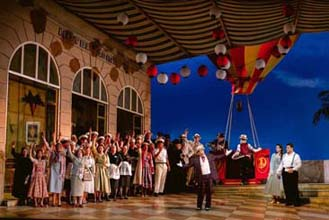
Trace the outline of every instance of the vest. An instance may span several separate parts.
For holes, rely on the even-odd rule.
[[[243,155],[249,155],[251,152],[249,148],[248,147],[248,143],[243,143],[241,144],[240,145],[240,153]]]

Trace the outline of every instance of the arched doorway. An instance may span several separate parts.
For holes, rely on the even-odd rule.
[[[34,42],[25,42],[16,49],[10,60],[8,71],[8,91],[7,120],[6,155],[8,159],[6,162],[6,176],[5,180],[6,186],[6,190],[10,189],[12,179],[13,167],[14,163],[12,159],[10,145],[11,141],[16,141],[16,150],[20,151],[23,146],[33,143],[39,144],[41,132],[45,132],[46,138],[51,141],[51,133],[57,130],[58,120],[58,110],[59,78],[58,70],[53,57],[46,48],[39,44]]]
[[[137,134],[142,134],[144,125],[144,113],[142,100],[135,89],[129,86],[123,88],[120,93],[118,98],[117,111],[117,131],[123,135],[129,132],[133,131]]]
[[[73,83],[72,98],[72,134],[80,135],[88,131],[90,127],[94,130],[97,130],[100,134],[104,134],[107,130],[108,125],[107,120],[107,112],[108,98],[105,85],[100,75],[95,71],[91,68],[86,67],[78,71],[76,75]]]

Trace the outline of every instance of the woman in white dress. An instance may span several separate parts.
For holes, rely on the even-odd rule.
[[[265,188],[265,193],[273,196],[273,198],[270,204],[279,203],[280,200],[283,194],[283,186],[282,179],[277,177],[276,172],[282,160],[283,152],[283,148],[281,144],[277,144],[276,147],[276,152],[272,154],[270,164],[270,170]]]
[[[85,181],[84,186],[84,203],[87,203],[88,195],[89,194],[93,194],[94,200],[94,202],[96,202],[95,189],[94,183],[95,169],[95,160],[91,152],[91,148],[90,147],[86,147],[88,148],[85,148],[85,154],[84,159],[86,163],[87,167],[87,171],[90,172],[92,177],[90,181]]]
[[[86,163],[83,157],[83,153],[82,149],[78,149],[75,153],[75,156],[72,152],[70,147],[68,147],[68,155],[71,159],[73,161],[73,165],[71,173],[71,192],[74,202],[74,207],[83,207],[82,202],[82,200],[84,192],[84,185],[83,176],[84,172],[87,167]]]

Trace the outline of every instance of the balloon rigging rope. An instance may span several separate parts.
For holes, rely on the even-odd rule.
[[[230,144],[231,131],[232,123],[232,117],[233,109],[234,97],[234,93],[232,93],[231,98],[229,110],[226,126],[225,133],[225,138],[228,142],[228,147]]]
[[[247,96],[247,101],[249,116],[250,120],[251,128],[254,144],[255,147],[259,147],[260,145],[260,144],[257,132],[255,123],[254,118],[251,107],[249,99],[249,96]]]

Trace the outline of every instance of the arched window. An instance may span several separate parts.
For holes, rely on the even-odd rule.
[[[118,108],[131,112],[136,114],[143,115],[143,107],[142,102],[140,97],[137,93],[136,90],[131,87],[124,87],[126,88],[122,89],[119,95],[118,100],[118,105],[117,103]]]
[[[73,84],[72,93],[72,133],[80,135],[88,131],[90,127],[95,130],[97,130],[100,134],[104,134],[107,129],[107,110],[108,98],[105,85],[100,75],[91,68],[85,67],[78,71],[75,77]]]
[[[82,70],[78,71],[78,72],[74,80],[73,87],[73,93],[79,95],[99,101],[104,103],[107,104],[107,95],[104,83],[103,82],[98,73],[94,71],[90,68],[83,68]]]
[[[11,57],[8,70],[9,74],[8,95],[8,108],[7,120],[10,125],[6,128],[11,132],[7,132],[7,141],[16,140],[21,147],[26,143],[39,143],[40,139],[40,135],[43,130],[47,139],[51,141],[51,133],[57,131],[58,125],[58,97],[60,85],[60,81],[57,66],[54,58],[48,50],[43,46],[35,42],[25,42],[16,49]],[[30,135],[29,131],[33,130],[35,135]]]
[[[57,67],[54,60],[53,56],[42,46],[33,42],[26,42],[17,49],[14,55],[11,60],[9,68],[9,73],[41,83],[42,84],[46,84],[54,87],[59,88],[59,79]]]
[[[142,134],[143,129],[143,125],[144,113],[142,100],[135,89],[131,87],[127,86],[128,87],[123,88],[120,93],[118,98],[117,111],[117,131],[121,133],[122,134],[126,134],[134,130],[135,134]]]

